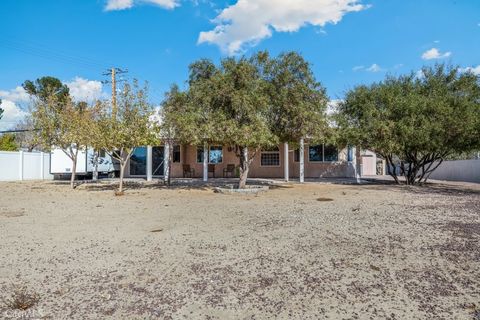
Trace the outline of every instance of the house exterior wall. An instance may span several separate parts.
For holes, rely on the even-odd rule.
[[[353,163],[347,161],[347,149],[339,150],[338,161],[330,162],[313,162],[309,161],[308,148],[308,144],[305,144],[304,153],[305,178],[311,178],[334,177],[354,177],[354,172]],[[194,169],[194,173],[193,177],[200,178],[203,176],[203,162],[197,162],[197,147],[190,145],[182,145],[180,148],[180,163],[171,163],[171,177],[176,178],[183,177],[183,164],[187,164]],[[249,178],[284,178],[284,166],[285,162],[284,155],[284,146],[282,143],[279,147],[280,164],[277,166],[261,166],[261,151],[257,152],[251,164],[249,174]],[[223,158],[221,163],[215,164],[215,178],[223,177],[223,171],[229,163],[239,167],[239,160],[233,149],[223,145]],[[293,148],[289,148],[289,178],[299,178],[300,165],[299,162],[294,161],[294,152]],[[125,176],[130,178],[130,165],[128,164],[126,169]],[[210,172],[209,177],[213,177]]]

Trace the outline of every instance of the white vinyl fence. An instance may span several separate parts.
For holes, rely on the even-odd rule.
[[[25,152],[21,151],[17,152],[0,151],[0,181],[10,181],[33,180],[52,180],[54,176],[49,173],[50,169],[50,157],[49,153],[37,152]]]
[[[470,160],[461,160],[445,161],[430,175],[430,179],[440,180],[455,181],[473,182],[480,183],[480,159],[474,159]]]

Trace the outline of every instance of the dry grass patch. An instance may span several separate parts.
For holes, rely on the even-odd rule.
[[[39,296],[37,293],[27,290],[29,289],[25,286],[16,285],[13,292],[9,298],[4,299],[4,304],[9,308],[13,310],[26,310],[31,308],[37,304],[39,300]]]

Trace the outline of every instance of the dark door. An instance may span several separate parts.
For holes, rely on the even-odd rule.
[[[152,150],[152,175],[157,176],[159,176],[164,174],[164,149],[163,145],[158,147],[153,147]]]

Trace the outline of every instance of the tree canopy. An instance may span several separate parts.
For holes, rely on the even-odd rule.
[[[265,64],[264,75],[268,84],[268,91],[271,109],[270,114],[271,128],[280,141],[285,142],[297,141],[303,137],[309,137],[313,139],[321,139],[326,137],[330,131],[326,119],[326,111],[328,100],[326,93],[326,89],[316,80],[309,63],[299,54],[295,52],[286,52],[271,60],[265,52],[261,58]]]
[[[154,131],[151,127],[150,117],[152,116],[152,106],[148,103],[147,88],[140,88],[135,80],[132,86],[126,82],[118,97],[115,115],[114,117],[112,113],[112,109],[107,103],[103,103],[101,111],[93,123],[90,132],[89,145],[93,145],[105,150],[115,159],[119,161],[120,165],[120,175],[119,194],[123,193],[123,178],[126,165],[136,147],[141,146],[148,145],[155,141],[156,136]]]
[[[383,82],[359,86],[347,93],[345,99],[339,106],[337,120],[344,141],[370,149],[384,157],[390,168],[397,167],[408,185],[426,181],[431,173],[448,156],[454,153],[465,152],[480,148],[480,82],[478,76],[470,72],[461,72],[459,68],[442,65],[435,66],[423,68],[421,77],[414,73],[397,77],[389,76]],[[397,170],[390,170],[390,173],[398,183]]]
[[[4,135],[0,135],[0,150],[5,151],[17,151],[19,148],[15,140],[15,135],[13,134],[2,134]]]
[[[84,102],[75,103],[69,97],[53,95],[45,98],[35,100],[32,114],[33,126],[38,129],[35,140],[38,141],[45,150],[49,150],[52,148],[60,148],[72,161],[71,186],[73,189],[76,172],[76,165],[78,154],[81,149],[86,149],[89,144],[90,135],[89,124],[92,121],[94,110]]]
[[[68,99],[70,99],[69,88],[58,79],[54,77],[48,76],[44,76],[46,77],[39,78],[34,81],[26,80],[22,85],[26,92],[32,96],[44,102],[46,102],[53,97],[54,95],[59,102],[64,102]]]
[[[187,91],[182,91],[176,86],[172,87],[163,103],[163,127],[170,131],[179,142],[200,145],[217,143],[233,147],[240,161],[240,178],[239,187],[245,187],[250,164],[257,151],[263,148],[309,136],[316,137],[324,135],[326,128],[325,112],[328,99],[324,88],[315,80],[309,64],[299,54],[291,52],[283,54],[276,58],[272,58],[265,52],[261,52],[251,57],[229,58],[222,59],[218,66],[206,59],[193,62],[189,68],[188,87]]]

